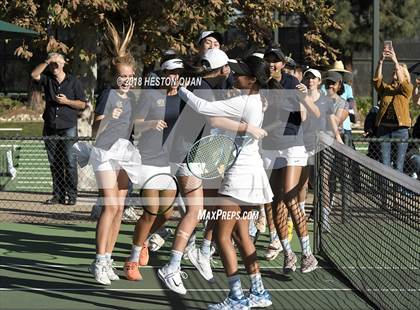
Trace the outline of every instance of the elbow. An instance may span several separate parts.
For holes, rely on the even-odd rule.
[[[38,81],[40,80],[40,75],[38,75],[33,72],[32,71],[31,75],[30,75],[33,80]]]

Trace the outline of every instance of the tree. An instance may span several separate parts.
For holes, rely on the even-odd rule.
[[[340,50],[342,57],[352,57],[354,51],[359,51],[371,49],[372,45],[373,10],[372,1],[354,0],[332,0],[331,2],[336,8],[335,20],[342,25],[341,31],[329,31],[330,44]],[[420,26],[420,21],[418,17],[418,12],[419,0],[382,0],[380,3],[380,32],[381,40],[392,38],[408,38],[414,35]]]
[[[296,14],[304,18],[308,25],[308,30],[305,36],[306,40],[305,55],[308,62],[315,64],[325,63],[334,58],[337,52],[326,40],[325,33],[340,28],[332,18],[335,12],[333,7],[323,0],[232,0],[228,1],[218,0],[171,0],[161,1],[139,0],[48,0],[2,1],[1,18],[22,26],[36,30],[42,35],[35,43],[36,52],[62,52],[68,56],[73,73],[79,75],[87,88],[89,98],[93,103],[93,95],[97,79],[98,57],[102,48],[101,41],[104,29],[102,26],[104,17],[109,18],[120,30],[131,16],[136,24],[132,45],[133,56],[140,60],[140,66],[143,70],[154,65],[163,49],[173,48],[183,55],[196,52],[195,40],[201,31],[210,29],[222,32],[233,27],[245,34],[245,39],[252,44],[268,44],[272,39],[273,30],[282,25],[280,21],[274,19],[274,11],[284,15]],[[88,135],[92,109],[90,107],[79,126],[80,135]],[[15,52],[23,58],[29,59],[33,56],[33,52],[25,42]]]

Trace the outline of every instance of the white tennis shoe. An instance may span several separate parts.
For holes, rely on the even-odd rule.
[[[200,249],[192,248],[187,254],[190,261],[197,269],[204,278],[206,280],[211,283],[213,283],[214,279],[211,267],[210,261],[210,257],[208,257],[203,254],[202,254]]]
[[[108,276],[108,263],[107,261],[103,261],[99,262],[95,260],[89,267],[88,269],[90,273],[94,276],[96,281],[101,284],[106,285],[111,285],[111,282]]]
[[[110,281],[115,281],[120,280],[119,276],[115,273],[115,268],[113,263],[114,261],[115,260],[111,259],[108,261],[108,265],[107,274]]]
[[[164,266],[158,270],[158,276],[164,283],[169,289],[179,294],[186,295],[187,291],[184,286],[182,279],[186,279],[188,277],[186,273],[184,272],[179,268],[175,271],[170,270],[168,265]]]

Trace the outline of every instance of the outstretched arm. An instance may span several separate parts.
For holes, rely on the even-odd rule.
[[[215,101],[207,101],[194,95],[192,92],[183,87],[179,88],[179,96],[193,109],[197,112],[209,116],[214,116],[229,117],[238,118],[242,117],[243,113],[244,107],[236,97],[227,100]]]

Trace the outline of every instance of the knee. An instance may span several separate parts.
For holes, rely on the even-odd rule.
[[[155,221],[156,217],[156,215],[153,215],[149,213],[146,211],[144,211],[142,216],[142,220],[145,222],[149,223],[153,223]]]

